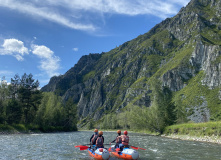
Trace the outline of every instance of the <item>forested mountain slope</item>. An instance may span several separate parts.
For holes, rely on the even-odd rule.
[[[48,85],[43,87],[41,91],[54,92],[62,97],[64,101],[70,99],[78,106],[78,115],[80,127],[88,125],[88,121],[94,120],[95,121],[100,120],[105,121],[104,115],[112,116],[132,111],[134,107],[138,113],[139,108],[144,111],[150,108],[146,116],[148,123],[153,115],[159,112],[159,117],[164,116],[167,124],[185,122],[190,120],[196,122],[202,122],[221,119],[221,91],[220,87],[221,81],[221,0],[192,0],[186,7],[181,9],[179,13],[175,16],[167,19],[158,24],[147,33],[123,44],[106,53],[85,55],[81,58],[77,64],[63,75],[56,77],[52,77]],[[131,127],[135,123],[131,122],[124,127]]]

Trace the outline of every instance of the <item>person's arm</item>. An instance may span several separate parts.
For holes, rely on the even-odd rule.
[[[92,139],[94,135],[92,135],[90,139],[90,143]]]
[[[114,143],[116,140],[118,136],[117,137],[110,143]]]

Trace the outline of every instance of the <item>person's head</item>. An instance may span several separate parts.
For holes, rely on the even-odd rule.
[[[121,130],[119,130],[117,131],[118,135],[121,135]]]
[[[99,131],[99,136],[102,136],[103,134],[103,132],[101,131]]]
[[[98,134],[98,129],[96,129],[94,130],[95,134]]]
[[[127,135],[129,133],[126,131],[124,131],[124,135]]]

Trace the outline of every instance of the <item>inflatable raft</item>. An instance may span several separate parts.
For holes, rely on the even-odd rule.
[[[139,157],[139,153],[135,150],[128,148],[124,148],[123,151],[116,151],[115,145],[112,145],[111,148],[109,148],[110,153],[114,156],[118,158],[119,158],[127,160],[137,160]]]
[[[103,148],[99,148],[95,150],[94,150],[90,148],[88,148],[88,153],[89,153],[91,157],[95,158],[97,160],[108,160],[110,157],[110,155],[108,151],[106,150],[108,149]]]

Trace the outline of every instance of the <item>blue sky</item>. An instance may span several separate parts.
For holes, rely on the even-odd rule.
[[[77,63],[81,56],[91,53],[96,53],[107,52],[123,43],[149,31],[153,27],[168,17],[172,17],[178,13],[181,8],[187,5],[190,0],[156,0],[152,1],[148,0],[28,0],[0,0],[0,79],[4,76],[9,83],[15,74],[23,75],[25,73],[32,73],[35,79],[39,79],[41,87],[47,84],[52,76],[63,74]]]

